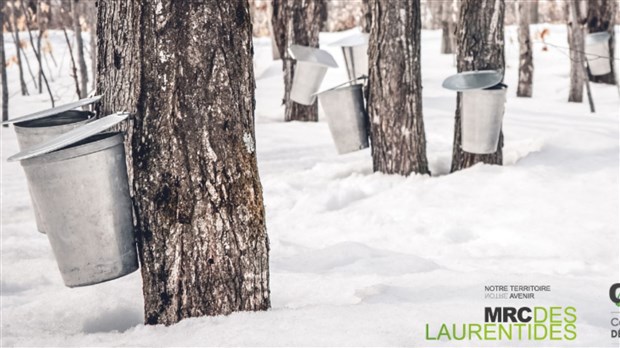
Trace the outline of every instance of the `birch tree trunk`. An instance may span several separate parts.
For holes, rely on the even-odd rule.
[[[293,44],[314,47],[319,47],[319,34],[322,23],[321,18],[321,10],[324,4],[318,0],[273,0],[273,11],[272,24],[278,47],[283,63],[285,93],[283,100],[285,107],[285,121],[318,121],[318,102],[311,105],[304,105],[293,102],[290,98],[290,93],[294,76],[295,61],[293,60],[288,51],[288,47]]]
[[[5,50],[4,35],[3,30],[0,30],[2,32],[0,36],[0,73],[2,81],[2,121],[8,120],[8,111],[9,105],[8,86],[6,64]],[[4,28],[4,11],[5,7],[4,0],[0,1],[0,28]],[[5,127],[9,127],[6,124]]]
[[[533,56],[532,43],[530,37],[529,19],[531,12],[530,7],[532,4],[526,1],[524,2],[519,2],[517,13],[519,26],[518,29],[519,45],[520,49],[519,70],[519,78],[517,92],[517,96],[522,97],[532,97],[532,92],[533,72],[534,68],[533,63]]]
[[[205,1],[98,0],[98,91],[106,91],[101,108],[104,113],[122,110],[132,111],[134,120],[129,126],[133,194],[138,244],[141,259],[146,323],[171,325],[184,318],[244,311],[266,310],[270,307],[268,246],[261,186],[256,163],[254,125],[254,87],[252,33],[247,0]]]
[[[615,22],[615,16],[618,10],[617,0],[588,0],[587,18],[588,32],[593,33],[605,31],[609,32],[610,36],[609,43],[609,54],[611,65],[611,72],[605,75],[599,76],[589,76],[590,81],[604,83],[613,85],[617,83],[615,73],[615,32],[614,28]]]
[[[505,71],[504,43],[504,17],[505,5],[504,0],[461,0],[460,5],[457,33],[457,68],[458,72],[478,70],[494,70]],[[490,164],[503,165],[503,136],[501,132],[496,152],[489,154],[475,154],[464,152],[461,147],[461,110],[462,104],[461,93],[457,93],[457,108],[455,118],[455,126],[451,172],[467,168],[479,162]]]
[[[76,39],[76,53],[78,62],[80,77],[80,91],[81,93],[80,98],[85,98],[88,94],[88,73],[84,55],[84,49],[81,26],[80,21],[80,14],[78,0],[71,0],[71,9],[73,20],[73,26],[74,32]]]
[[[369,94],[368,107],[371,131],[373,167],[375,171],[393,174],[408,175],[412,173],[429,174],[426,153],[426,143],[423,120],[422,108],[420,64],[420,37],[421,25],[419,0],[392,2],[388,0],[370,0],[370,6],[373,23],[369,40]]]
[[[567,14],[568,18],[567,23],[568,40],[570,49],[569,53],[570,61],[570,84],[568,101],[581,103],[583,100],[584,73],[582,52],[584,51],[584,31],[581,22],[581,12],[580,5],[567,2]]]

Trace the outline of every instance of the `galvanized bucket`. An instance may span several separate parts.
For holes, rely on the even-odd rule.
[[[328,119],[328,123],[331,134],[339,154],[343,154],[359,150],[368,147],[368,118],[363,97],[362,84],[356,84],[344,87],[336,87],[318,94],[320,103]]]
[[[609,44],[610,34],[607,32],[599,32],[586,35],[585,44],[585,50],[590,72],[593,76],[597,76],[609,74],[611,71],[610,55],[609,50]]]
[[[296,61],[294,75],[290,95],[290,99],[300,104],[307,105],[312,105],[316,99],[316,93],[319,89],[328,68],[338,67],[337,63],[329,53],[318,48],[295,45],[289,46],[289,53]]]
[[[479,154],[485,154],[494,153],[497,149],[505,108],[507,85],[500,84],[490,88],[474,90],[467,90],[462,92],[462,112],[461,116],[462,136],[462,150],[470,153]]]
[[[368,34],[362,33],[358,33],[332,43],[330,46],[339,46],[342,50],[349,78],[351,80],[355,79],[361,76],[368,75]]]
[[[70,130],[86,123],[92,119],[93,113],[86,111],[71,110],[47,117],[14,123],[14,127],[20,151],[33,147],[38,144],[54,138]],[[35,216],[38,232],[45,233],[36,200],[30,191],[31,200]]]
[[[290,99],[300,104],[307,105],[311,105],[315,102],[316,98],[314,95],[318,90],[327,71],[327,68],[323,66],[301,62],[297,62],[294,75],[293,82],[290,94]]]
[[[61,149],[22,161],[30,186],[36,197],[46,231],[65,284],[69,287],[90,285],[121,277],[138,269],[138,264],[133,231],[132,210],[126,168],[122,133],[100,133]]]

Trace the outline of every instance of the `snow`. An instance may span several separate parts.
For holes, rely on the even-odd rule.
[[[515,27],[508,27],[506,40],[508,100],[504,119],[505,147],[504,167],[480,165],[449,175],[456,93],[441,88],[442,80],[455,72],[452,55],[440,55],[440,31],[422,32],[422,65],[424,116],[431,176],[414,175],[406,177],[373,173],[369,149],[338,156],[322,112],[320,123],[285,123],[281,101],[283,87],[279,62],[271,62],[271,42],[267,39],[255,39],[256,97],[256,149],[264,193],[271,250],[271,285],[272,307],[271,311],[189,319],[170,327],[143,325],[140,272],[96,286],[71,289],[64,287],[45,235],[37,233],[24,175],[19,164],[5,162],[18,149],[12,128],[1,129],[2,229],[1,278],[2,346],[280,346],[284,345],[353,346],[535,345],[540,342],[425,341],[425,324],[483,322],[483,306],[573,306],[577,308],[578,340],[543,343],[552,346],[618,346],[609,336],[609,312],[614,308],[606,293],[619,276],[619,203],[618,90],[613,86],[591,84],[597,111],[591,115],[587,104],[568,103],[569,57],[554,48],[543,52],[541,43],[535,43],[534,95],[531,99],[515,97],[518,65],[518,45]],[[50,38],[61,68],[53,68],[53,90],[62,103],[76,100],[62,33],[52,32]],[[550,294],[537,294],[536,301],[484,300],[484,285],[551,285]],[[9,68],[11,118],[49,107],[48,95],[32,93],[28,98],[19,95],[16,67]],[[341,68],[328,70],[322,90],[347,80],[340,49],[329,45],[357,31],[321,34],[321,46],[333,54]],[[566,45],[564,25],[537,25],[531,31],[550,28],[549,42]],[[15,54],[10,35],[6,35],[8,58]]]

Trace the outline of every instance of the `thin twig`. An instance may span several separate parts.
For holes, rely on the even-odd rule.
[[[77,72],[76,65],[73,55],[70,40],[65,27],[63,26],[62,28],[65,38],[69,51],[70,59],[71,57],[71,65],[73,73],[74,83],[75,81],[76,92],[78,96],[79,99],[81,95],[78,78],[77,76]]]
[[[545,40],[540,41],[535,39],[534,43],[542,43],[542,44],[551,46],[557,49],[564,49],[569,51],[573,51],[579,53],[585,54],[585,55],[597,58],[609,59],[611,60],[612,59],[616,61],[620,61],[620,58],[613,58],[608,56],[604,56],[596,54],[589,53],[585,51],[578,50],[572,49],[568,47],[558,45],[546,42]]]
[[[28,31],[31,44],[33,50],[38,61],[40,68],[42,65],[40,54],[35,48],[34,41],[30,27],[27,23],[31,22],[31,18],[28,11],[25,7],[23,0],[21,3],[22,9],[26,18],[26,27]],[[47,90],[49,95],[52,106],[53,108],[55,105],[54,99],[46,76],[42,68],[41,69],[41,75],[46,85]]]

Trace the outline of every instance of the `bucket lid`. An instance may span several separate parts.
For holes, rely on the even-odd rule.
[[[101,99],[102,95],[82,99],[77,101],[52,108],[40,111],[30,114],[13,119],[2,122],[2,125],[4,125],[33,120],[42,118],[58,114],[62,112],[71,110],[76,108],[94,103]]]
[[[291,45],[289,48],[289,52],[294,59],[300,61],[309,63],[328,67],[337,68],[338,65],[332,55],[326,51],[317,48],[305,46],[295,45]]]
[[[610,36],[609,32],[605,31],[601,32],[593,33],[586,35],[585,40],[586,45],[596,44],[601,43],[605,43],[609,41]]]
[[[130,115],[127,113],[115,113],[91,122],[79,127],[73,129],[57,137],[20,152],[8,158],[8,162],[20,161],[42,155],[65,147],[108,129],[126,119]]]
[[[443,81],[442,86],[443,87],[450,90],[461,91],[476,89],[482,89],[494,86],[501,82],[503,75],[500,71],[492,70],[482,70],[478,71],[471,71],[463,72],[450,76]]]
[[[329,46],[350,47],[360,46],[369,44],[368,43],[369,34],[365,33],[356,33],[336,41],[330,44]]]

